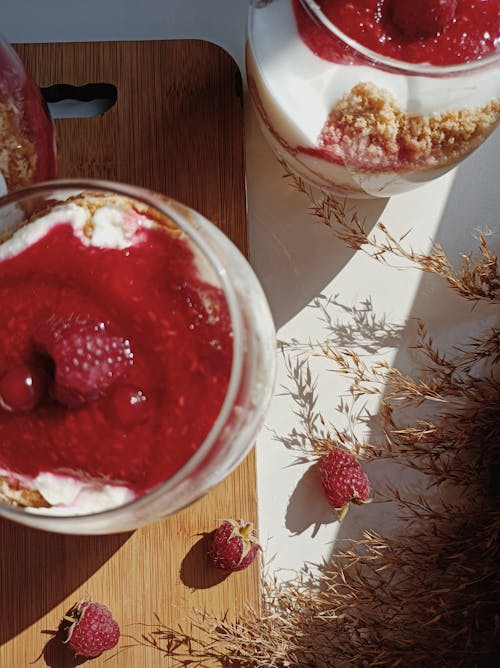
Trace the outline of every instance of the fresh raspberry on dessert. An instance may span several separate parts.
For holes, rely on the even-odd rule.
[[[52,318],[35,332],[34,341],[39,350],[50,358],[54,365],[54,398],[64,405],[74,408],[96,399],[125,374],[128,368],[133,362],[133,354],[128,340],[122,337],[108,334],[105,322],[92,323],[82,318],[74,317],[67,320]]]
[[[37,406],[41,399],[46,385],[46,377],[42,370],[34,366],[22,364],[14,367],[6,372],[0,379],[0,405],[4,410],[15,412],[31,411]]]
[[[215,567],[228,573],[242,570],[251,564],[254,560],[260,548],[254,527],[252,523],[239,519],[241,520],[225,520],[218,528],[215,532],[210,546],[209,555]]]
[[[331,505],[339,512],[339,522],[345,516],[350,502],[361,504],[369,501],[370,485],[367,475],[353,456],[346,452],[338,449],[334,449],[321,459],[321,483],[326,496]]]
[[[428,37],[436,35],[442,31],[447,25],[451,23],[454,17],[457,5],[457,0],[413,0],[410,2],[407,0],[392,0],[392,20],[402,33],[409,37]]]
[[[66,636],[64,641],[77,655],[89,658],[97,657],[103,652],[116,646],[120,637],[120,631],[118,623],[114,620],[108,608],[103,604],[86,600],[81,600],[64,617],[62,623]]]

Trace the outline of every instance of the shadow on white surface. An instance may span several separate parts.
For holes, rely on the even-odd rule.
[[[317,296],[348,263],[356,252],[340,242],[330,230],[311,214],[308,202],[304,195],[296,191],[285,177],[283,168],[263,138],[252,110],[247,108],[246,133],[250,244],[250,259],[267,295],[276,324],[278,329],[288,322]],[[366,220],[366,229],[370,230],[380,218],[388,200],[348,202],[348,207],[355,206],[362,218]]]
[[[328,503],[321,489],[319,463],[314,463],[306,470],[299,480],[289,499],[285,519],[285,524],[291,535],[299,535],[307,531],[312,539],[316,536],[321,526],[335,523],[337,519],[337,513]]]
[[[499,176],[500,166],[499,158],[500,152],[500,128],[490,138],[457,169],[436,236],[436,240],[442,244],[452,260],[456,260],[459,254],[476,249],[475,239],[479,230],[491,230],[493,243],[498,250],[500,243],[500,180]]]
[[[500,193],[497,179],[492,178],[500,149],[500,131],[463,163],[456,171],[434,238],[440,244],[453,264],[458,265],[465,254],[478,255],[478,234],[489,230],[488,243],[490,250],[500,255]],[[500,325],[500,313],[497,304],[471,302],[458,295],[440,278],[432,274],[424,274],[408,314],[407,324],[401,335],[401,344],[392,364],[403,373],[418,373],[423,370],[424,359],[411,347],[416,343],[417,327],[416,319],[423,319],[431,336],[442,354],[453,356],[455,347],[463,346],[472,337],[480,337],[482,333]],[[385,495],[388,487],[396,487],[403,498],[413,500],[421,493],[429,500],[440,491],[428,488],[428,478],[393,461],[370,462],[366,467],[376,494]],[[365,505],[356,513],[349,513],[337,532],[336,541],[359,537],[363,529],[375,530],[389,536],[404,531],[400,518],[400,511],[395,503]],[[411,424],[417,413],[413,411],[402,415],[401,427]],[[380,434],[373,431],[368,433],[368,440],[380,439]],[[336,550],[332,542],[331,553]]]
[[[267,428],[258,438],[259,515],[262,534],[271,537],[268,550],[276,555],[272,564],[276,573],[289,573],[307,563],[319,564],[347,539],[358,537],[365,528],[390,534],[401,529],[400,510],[393,504],[382,502],[388,486],[395,485],[406,495],[425,490],[426,481],[412,471],[385,460],[366,465],[375,491],[375,502],[366,506],[352,506],[341,526],[334,520],[315,486],[317,479],[310,462],[296,463],[301,445],[307,445],[301,423],[301,415],[320,410],[327,426],[344,427],[348,421],[345,411],[350,401],[346,379],[332,371],[334,364],[308,350],[308,344],[329,339],[334,346],[354,347],[368,363],[383,359],[403,371],[412,371],[420,365],[416,353],[417,318],[423,318],[441,351],[448,350],[485,326],[493,326],[500,316],[490,305],[473,305],[454,293],[441,279],[414,268],[400,269],[407,261],[383,264],[360,252],[352,254],[330,229],[315,224],[308,213],[305,198],[283,185],[272,154],[260,145],[252,159],[261,164],[260,187],[250,189],[256,268],[269,294],[280,326],[279,337],[287,353],[279,358],[277,388],[266,423]],[[476,251],[478,230],[492,229],[489,238],[491,248],[499,250],[500,189],[496,178],[500,138],[499,131],[456,170],[418,190],[382,203],[377,214],[396,238],[408,232],[404,245],[427,254],[434,240],[440,242],[454,264],[463,252]],[[273,194],[291,214],[289,219],[274,221]],[[311,366],[306,379],[294,367],[301,354]],[[376,439],[373,423],[366,419],[361,430],[366,439]],[[373,415],[378,411],[378,400],[367,406]],[[360,202],[357,206],[369,208],[373,203]],[[260,141],[256,133],[250,141]],[[272,238],[277,228],[278,240]]]

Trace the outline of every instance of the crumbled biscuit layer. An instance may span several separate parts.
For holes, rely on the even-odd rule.
[[[8,478],[4,476],[0,476],[0,502],[19,507],[23,507],[46,508],[51,506],[38,490],[33,489],[23,485],[19,482]]]
[[[320,145],[326,152],[360,169],[373,170],[388,168],[440,167],[461,159],[480,144],[500,121],[500,97],[477,109],[464,108],[430,115],[410,114],[403,110],[389,91],[379,88],[372,83],[360,83],[343,96],[332,109],[320,137]]]
[[[23,134],[20,125],[18,112],[10,100],[0,95],[0,171],[3,175],[9,191],[13,191],[26,186],[34,181],[37,163],[37,155],[33,143]]]

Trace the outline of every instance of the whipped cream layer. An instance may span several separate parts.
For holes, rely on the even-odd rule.
[[[98,208],[89,205],[97,200],[91,198],[86,205],[83,201],[72,201],[57,205],[48,213],[19,228],[15,233],[0,245],[0,261],[5,260],[22,252],[39,241],[58,225],[63,224],[71,225],[75,235],[84,245],[105,248],[125,249],[141,241],[141,231],[152,226],[151,220],[144,215],[124,209],[122,204],[113,199]]]
[[[46,472],[42,472],[33,478],[18,475],[9,471],[0,469],[0,478],[5,479],[0,486],[0,497],[4,496],[8,502],[21,506],[28,512],[56,516],[67,516],[91,514],[114,508],[132,501],[137,496],[127,486],[82,479],[75,476]],[[44,501],[48,505],[26,505],[28,496],[33,499],[33,491],[41,497],[38,502]]]

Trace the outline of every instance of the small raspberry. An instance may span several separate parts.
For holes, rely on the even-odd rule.
[[[104,322],[93,323],[81,318],[74,317],[68,320],[64,320],[54,317],[39,328],[34,337],[34,341],[39,350],[50,357],[54,365],[54,398],[68,407],[75,408],[98,398],[118,379],[124,375],[127,369],[133,362],[133,354],[128,340],[118,336],[110,335],[106,330],[106,326]]]
[[[251,564],[254,560],[258,552],[261,548],[257,541],[257,537],[253,524],[240,519],[241,520],[227,520],[223,521],[214,534],[209,552],[209,555],[215,567],[229,573],[242,570]]]
[[[453,20],[455,13],[458,0],[392,0],[392,19],[395,25],[400,29],[402,33],[409,37],[414,38],[435,36],[439,33]]]
[[[368,478],[356,459],[350,454],[342,450],[334,449],[321,459],[321,483],[326,496],[331,505],[339,512],[339,522],[345,516],[350,502],[359,503],[365,503],[369,501],[370,486]]]
[[[150,418],[151,411],[147,396],[143,391],[136,387],[131,385],[117,385],[111,392],[108,405],[108,411],[114,420],[123,426],[128,427],[132,427],[146,422]]]
[[[23,364],[12,368],[5,373],[0,379],[0,406],[5,410],[11,412],[23,412],[33,410],[38,404],[42,398],[47,380],[43,371],[37,367],[31,365]]]
[[[67,635],[64,641],[76,654],[88,658],[93,658],[98,656],[103,652],[116,646],[120,637],[120,630],[118,624],[113,618],[111,613],[105,605],[87,600],[81,600],[63,617],[63,624],[70,623],[64,627]]]

